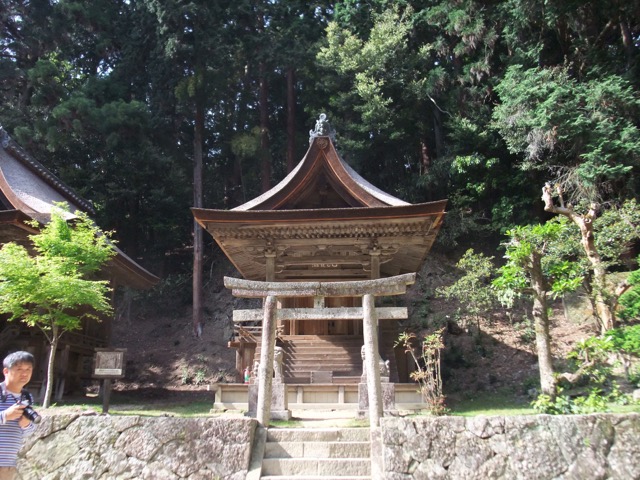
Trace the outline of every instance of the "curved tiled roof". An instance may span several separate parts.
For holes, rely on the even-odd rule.
[[[284,179],[271,189],[258,197],[232,209],[236,211],[283,209],[293,208],[292,201],[315,180],[318,172],[322,171],[329,177],[333,186],[351,207],[396,206],[410,204],[383,191],[363,178],[344,161],[334,147],[332,140],[329,136],[312,138],[310,146],[306,154],[298,164]]]
[[[67,200],[75,205],[80,209],[91,214],[95,214],[93,206],[90,202],[82,198],[73,190],[59,179],[51,172],[39,162],[30,155],[12,139],[4,129],[0,125],[0,143],[3,149],[7,151],[14,158],[58,192]]]
[[[252,280],[264,280],[267,275],[267,257],[271,263],[275,281],[296,281],[338,279],[356,280],[370,278],[373,265],[378,262],[381,276],[388,276],[417,271],[424,260],[435,239],[445,215],[446,200],[419,204],[411,204],[386,193],[365,180],[341,158],[334,147],[331,136],[312,136],[310,146],[304,158],[280,183],[262,195],[231,210],[192,209],[195,218],[214,238],[220,247],[244,278]]]
[[[19,241],[26,242],[28,234],[33,233],[33,229],[24,224],[24,219],[35,219],[41,224],[46,224],[56,203],[66,202],[72,211],[83,211],[89,214],[95,213],[92,204],[81,197],[25,151],[0,127],[0,199],[5,204],[0,217],[0,242]],[[113,246],[117,253],[105,270],[111,272],[116,283],[129,285],[135,288],[148,288],[157,283],[158,278],[149,272],[115,246]]]

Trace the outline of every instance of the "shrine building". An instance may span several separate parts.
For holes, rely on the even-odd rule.
[[[445,217],[446,200],[416,204],[410,204],[379,189],[364,179],[343,160],[337,151],[323,115],[311,135],[309,149],[301,161],[278,185],[256,198],[230,210],[192,208],[196,221],[208,231],[245,280],[268,282],[334,282],[378,279],[420,271]],[[277,344],[284,349],[284,382],[291,385],[315,384],[356,385],[362,374],[361,348],[363,344],[362,318],[352,317],[353,307],[361,307],[361,297],[337,296],[333,297],[278,297]],[[236,310],[233,315],[235,335],[228,345],[235,349],[238,378],[260,358],[261,312],[256,310]],[[398,321],[406,317],[406,308],[379,308],[379,351],[382,358],[389,361],[391,382],[408,382],[409,367],[404,350],[393,348],[398,336]],[[331,315],[321,315],[324,310],[331,311]]]
[[[56,203],[67,203],[70,212],[81,211],[91,215],[95,213],[92,205],[54,175],[20,146],[0,126],[0,246],[6,243],[15,242],[29,249],[32,245],[29,236],[38,232],[39,228],[25,222],[36,220],[40,226],[46,224]],[[103,315],[100,322],[94,319],[84,319],[80,330],[67,332],[61,337],[56,356],[54,400],[60,400],[65,392],[72,391],[83,382],[91,379],[91,368],[95,349],[111,347],[111,318]],[[16,350],[26,350],[34,355],[37,362],[31,381],[28,386],[38,400],[44,393],[49,344],[42,332],[37,327],[29,327],[21,321],[8,321],[0,315],[0,358]],[[149,289],[160,280],[115,246],[116,255],[101,269],[99,279],[108,280],[113,291],[121,285],[135,289]]]

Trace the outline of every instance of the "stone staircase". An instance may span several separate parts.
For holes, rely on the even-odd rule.
[[[301,335],[297,336],[279,336],[279,344],[284,348],[284,382],[290,384],[299,384],[312,383],[313,372],[332,372],[332,384],[355,384],[359,383],[362,372],[361,348],[363,344],[363,337],[351,335]],[[395,337],[381,333],[380,352],[383,358],[390,360],[390,369],[392,373],[392,381],[397,381],[397,372],[393,350],[393,343],[387,340]],[[253,361],[260,360],[260,344],[258,344]]]
[[[368,428],[335,428],[271,428],[267,431],[261,475],[261,480],[290,480],[294,479],[319,480],[339,479],[344,480],[371,480],[370,433]]]

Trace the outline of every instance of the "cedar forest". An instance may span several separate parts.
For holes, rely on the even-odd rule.
[[[524,299],[530,302],[537,333],[544,325],[548,300],[583,287],[590,294],[601,334],[621,325],[633,328],[638,319],[637,275],[631,275],[617,296],[606,284],[605,274],[637,269],[640,211],[636,204],[640,183],[640,3],[618,0],[488,0],[346,0],[337,2],[298,0],[92,0],[0,0],[0,124],[20,145],[95,206],[97,224],[114,233],[120,249],[162,276],[188,271],[191,265],[167,265],[166,259],[181,251],[205,252],[204,265],[212,261],[212,239],[195,228],[189,207],[232,208],[271,188],[293,168],[307,150],[310,127],[325,112],[337,136],[337,150],[354,169],[377,187],[413,204],[449,198],[446,221],[434,249],[456,255],[465,276],[439,294],[468,304],[467,317],[480,317],[485,310]],[[576,353],[576,373],[554,375],[550,356],[538,342],[541,376],[541,411],[576,408],[556,402],[558,382],[592,374],[594,363],[578,361],[593,344]],[[640,330],[624,333],[616,329],[611,345],[597,347],[635,356],[640,352]]]

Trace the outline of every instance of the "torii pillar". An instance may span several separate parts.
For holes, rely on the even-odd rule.
[[[363,300],[362,312],[365,353],[365,366],[368,380],[369,411],[370,425],[373,430],[380,427],[380,419],[383,415],[382,391],[379,367],[378,330],[376,310],[374,303],[376,296],[388,296],[405,294],[407,286],[415,282],[416,273],[411,273],[387,278],[361,281],[331,282],[266,282],[246,280],[229,277],[224,278],[225,287],[231,289],[234,296],[248,298],[265,298],[264,306],[263,329],[258,385],[258,398],[256,410],[256,417],[261,426],[268,427],[271,415],[271,400],[276,323],[277,319],[277,297],[346,297],[361,296]]]

